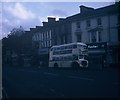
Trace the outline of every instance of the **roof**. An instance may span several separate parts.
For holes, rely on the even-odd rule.
[[[83,13],[79,13],[75,15],[65,18],[69,21],[82,20],[87,18],[100,16],[113,14],[114,13],[118,13],[119,11],[119,3],[118,3],[108,6],[96,9],[92,10],[93,11],[88,11]]]
[[[76,42],[72,43],[59,45],[55,45],[50,48],[54,48],[53,47],[65,46],[77,44],[87,46],[85,43],[79,42]]]

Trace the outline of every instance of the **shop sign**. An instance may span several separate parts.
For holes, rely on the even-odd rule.
[[[88,49],[106,49],[106,43],[90,43],[92,44],[88,44]]]
[[[94,53],[98,54],[101,53],[105,53],[107,48],[107,44],[105,43],[90,43],[92,44],[87,44],[88,46],[88,53]]]

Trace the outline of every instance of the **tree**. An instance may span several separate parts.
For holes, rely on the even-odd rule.
[[[21,50],[22,44],[21,40],[22,42],[22,37],[21,39],[22,36],[25,32],[22,26],[18,27],[20,28],[13,28],[11,32],[8,36],[7,38],[3,38],[2,41],[3,45],[3,49],[6,51],[7,49],[7,51],[19,53]]]
[[[10,35],[9,33],[8,37],[13,36],[18,36],[19,37],[25,33],[25,32],[22,26],[18,27],[20,28],[14,28],[12,29]]]

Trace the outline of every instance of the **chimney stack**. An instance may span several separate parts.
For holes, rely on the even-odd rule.
[[[54,20],[57,18],[48,17],[48,22],[52,23],[56,21]]]
[[[86,7],[82,5],[78,7],[80,7],[80,13],[91,12],[89,11],[94,11],[94,8]]]
[[[47,25],[47,22],[42,22],[44,27],[45,26]]]
[[[64,18],[59,18],[59,21],[64,21],[66,19]]]

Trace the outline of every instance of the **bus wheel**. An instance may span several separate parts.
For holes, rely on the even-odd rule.
[[[54,68],[58,68],[58,64],[56,62],[54,65]]]
[[[72,65],[73,70],[74,69],[78,69],[79,68],[79,64],[77,62],[73,62]]]

